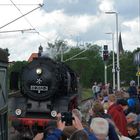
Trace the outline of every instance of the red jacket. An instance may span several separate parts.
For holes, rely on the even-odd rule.
[[[126,127],[127,123],[127,122],[124,112],[123,113],[123,109],[120,105],[114,104],[110,106],[108,110],[108,114],[110,114],[112,118],[112,119],[117,127],[121,133],[122,135],[127,136],[128,135]]]

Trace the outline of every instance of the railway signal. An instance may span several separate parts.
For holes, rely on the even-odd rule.
[[[103,56],[103,60],[106,61],[107,61],[109,57],[108,50],[108,45],[104,45]]]

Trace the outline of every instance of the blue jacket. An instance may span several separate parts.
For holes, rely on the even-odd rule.
[[[98,140],[93,133],[89,132],[88,129],[84,128],[83,131],[85,131],[87,133],[89,140]]]
[[[119,140],[119,138],[114,127],[110,122],[109,124],[109,130],[108,135],[110,140]]]
[[[53,133],[49,134],[45,139],[46,140],[60,140],[61,135],[62,137],[63,132],[59,129],[56,128]],[[88,134],[89,140],[98,140],[93,133],[89,132],[87,129],[83,129],[83,131],[84,131]]]
[[[63,132],[59,129],[56,128],[53,133],[46,135],[48,136],[44,139],[47,140],[59,140],[62,135]]]

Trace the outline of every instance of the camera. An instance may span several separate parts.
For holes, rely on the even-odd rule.
[[[67,126],[71,126],[72,124],[72,120],[74,120],[74,117],[72,117],[72,113],[70,112],[62,112],[61,114],[61,118],[62,122],[65,121],[65,125]]]

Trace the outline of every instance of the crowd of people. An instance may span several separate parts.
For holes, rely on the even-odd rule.
[[[42,139],[49,140],[140,140],[140,91],[138,87],[136,87],[135,81],[132,80],[130,83],[130,87],[126,90],[124,92],[124,89],[120,91],[113,91],[110,85],[109,84],[105,87],[106,86],[102,87],[101,84],[97,84],[97,82],[95,82],[92,88],[93,94],[93,98],[84,102],[79,109],[73,109],[72,112],[72,124],[68,126],[67,126],[66,122],[61,119],[63,114],[59,113],[57,115],[57,120],[54,127],[46,134],[42,133],[38,133],[34,138],[33,140],[44,140]]]

